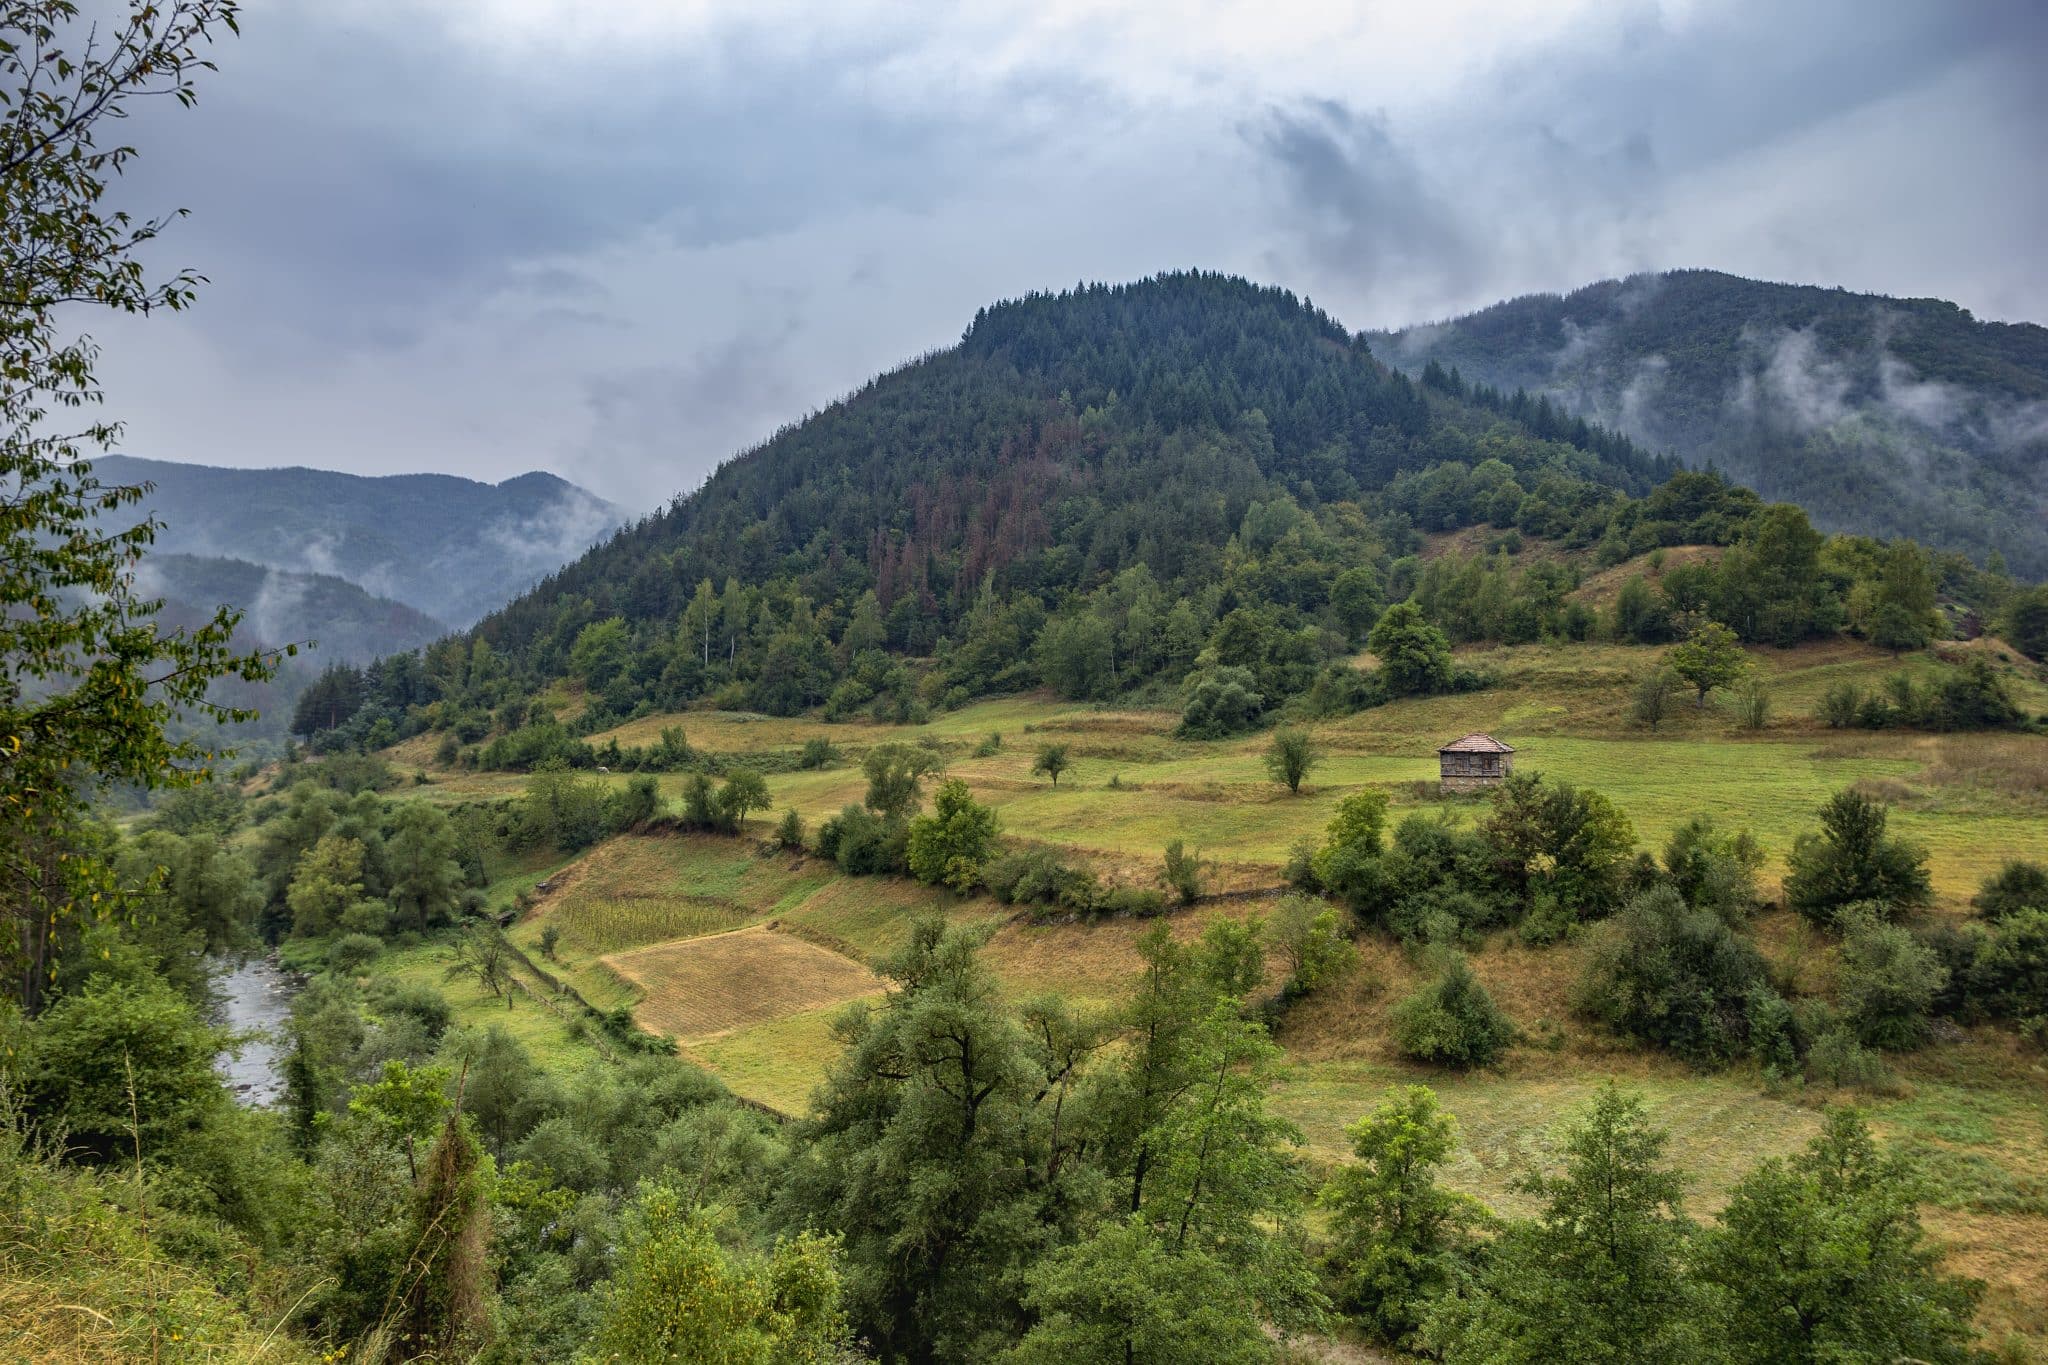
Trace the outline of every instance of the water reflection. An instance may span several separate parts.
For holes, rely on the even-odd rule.
[[[223,1052],[215,1061],[240,1103],[266,1108],[278,1102],[284,1091],[282,1067],[285,1056],[282,1027],[287,1023],[299,982],[270,958],[249,958],[237,964],[217,963],[215,984],[222,1000],[221,1024],[238,1033],[261,1032],[243,1044],[239,1056]]]

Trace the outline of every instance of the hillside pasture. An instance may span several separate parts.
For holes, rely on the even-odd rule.
[[[642,993],[635,1016],[650,1029],[675,1038],[686,1047],[757,1024],[770,1023],[879,992],[883,984],[868,968],[842,955],[795,936],[759,926],[642,948],[607,956],[605,964]]]

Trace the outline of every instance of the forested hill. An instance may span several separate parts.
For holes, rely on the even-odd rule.
[[[1254,502],[1284,498],[1305,510],[1383,489],[1443,461],[1475,465],[1494,457],[1522,488],[1551,487],[1564,520],[1606,489],[1646,490],[1673,468],[1626,442],[1540,405],[1453,401],[1387,369],[1333,320],[1284,291],[1198,272],[1011,301],[982,310],[959,344],[896,370],[724,466],[700,491],[619,535],[482,624],[480,634],[496,646],[551,667],[584,624],[617,613],[633,624],[681,621],[699,584],[790,585],[816,608],[851,608],[867,590],[877,595],[892,646],[925,653],[972,608],[985,579],[1000,598],[1024,591],[1052,601],[1142,564],[1162,585],[1212,585],[1223,574],[1227,548]]]
[[[466,626],[591,545],[622,520],[617,508],[554,475],[534,471],[494,485],[452,476],[428,474],[371,477],[302,468],[232,469],[123,457],[96,459],[95,472],[104,482],[154,485],[141,507],[163,522],[155,552],[232,559],[290,572],[332,575],[457,627]]]
[[[1239,730],[1288,705],[1326,715],[1375,703],[1387,690],[1481,686],[1453,668],[1445,642],[1667,638],[1671,628],[1712,617],[1746,640],[1786,644],[1847,630],[1910,648],[1939,630],[1938,595],[1962,625],[1989,617],[2012,585],[1958,557],[1819,534],[1799,509],[1679,464],[1526,394],[1403,376],[1324,314],[1285,292],[1218,275],[1183,274],[1008,302],[980,312],[958,346],[920,358],[726,464],[697,492],[626,529],[457,639],[324,683],[321,744],[380,744],[431,726],[460,744],[505,739],[482,760],[520,767],[560,747],[564,731],[534,702],[564,679],[585,695],[573,725],[586,734],[624,718],[697,705],[902,722],[975,696],[1045,686],[1065,697],[1185,701],[1190,734]],[[1601,619],[1577,592],[1584,572],[1677,544],[1726,547],[1658,590],[1637,583],[1625,620]],[[1382,631],[1414,630],[1412,663],[1366,676],[1348,662],[1365,645],[1385,659]],[[1427,537],[1470,529],[1456,551]]]
[[[309,662],[366,663],[382,655],[418,648],[449,633],[448,626],[403,603],[376,596],[332,575],[291,572],[231,559],[175,554],[150,554],[140,565],[139,585],[144,592],[166,600],[165,617],[180,624],[195,624],[210,619],[218,605],[233,605],[244,613],[238,630],[252,645],[275,646],[313,641]]]
[[[2048,574],[2048,327],[1980,321],[1955,304],[1935,299],[1897,299],[1816,287],[1758,282],[1710,271],[1679,271],[1597,283],[1570,294],[1521,297],[1452,321],[1368,336],[1377,354],[1415,375],[1435,361],[1467,382],[1547,394],[1567,408],[1698,465],[1712,464],[1769,498],[1797,502],[1824,528],[1887,536],[1903,535],[1982,558],[1996,549],[2013,570],[2035,578]]]

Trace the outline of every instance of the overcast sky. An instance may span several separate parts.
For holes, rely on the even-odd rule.
[[[192,210],[168,235],[163,259],[212,277],[194,313],[108,329],[102,370],[136,455],[234,465],[302,464],[371,473],[434,470],[492,479],[548,468],[636,509],[695,486],[715,464],[885,368],[956,339],[979,305],[1022,292],[1193,266],[1237,272],[1304,293],[1354,329],[1421,321],[1636,270],[1689,266],[1901,295],[1951,297],[1985,318],[2048,320],[2048,8],[2029,0],[1607,0],[1324,0],[875,4],[860,0],[245,0],[244,37],[226,42],[194,113],[155,105],[126,131],[144,149],[124,191],[136,207]]]

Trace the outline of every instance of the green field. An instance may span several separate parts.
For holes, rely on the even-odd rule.
[[[1207,744],[1174,737],[1175,715],[1023,697],[979,703],[911,728],[702,712],[640,720],[611,733],[624,744],[649,742],[663,725],[682,724],[697,747],[733,757],[772,756],[785,769],[806,740],[824,735],[843,752],[834,767],[771,775],[773,798],[815,825],[864,794],[858,756],[879,741],[927,741],[1000,817],[1007,837],[1059,846],[1115,880],[1154,885],[1164,843],[1182,838],[1218,864],[1218,891],[1271,889],[1292,844],[1320,832],[1338,799],[1365,784],[1388,789],[1396,810],[1478,819],[1484,800],[1442,798],[1435,789],[1436,745],[1476,729],[1515,744],[1518,765],[1597,788],[1618,803],[1647,847],[1698,813],[1753,832],[1767,850],[1766,891],[1774,891],[1785,853],[1830,793],[1855,784],[1892,802],[1895,828],[1927,847],[1941,913],[1961,913],[1983,877],[2010,856],[2048,860],[2048,736],[1831,732],[1809,718],[1815,698],[1844,677],[1873,686],[1899,664],[1872,649],[1835,643],[1752,655],[1775,700],[1771,724],[1751,733],[1720,707],[1683,708],[1654,735],[1624,721],[1631,679],[1657,651],[1598,645],[1483,650],[1465,656],[1500,679],[1483,693],[1406,701],[1311,727],[1325,755],[1299,796],[1286,793],[1264,771],[1264,734]],[[768,816],[756,816],[746,837],[655,835],[613,839],[554,876],[511,936],[537,959],[544,926],[560,931],[554,970],[602,1008],[664,997],[647,1015],[693,1020],[683,1051],[747,1097],[797,1113],[835,1054],[830,1023],[847,1004],[797,1005],[771,1018],[743,999],[723,1028],[696,954],[647,951],[745,928],[720,951],[751,941],[800,963],[790,938],[869,966],[893,951],[916,913],[991,922],[987,958],[1012,998],[1055,992],[1086,1008],[1112,1006],[1135,965],[1139,922],[1032,924],[1009,908],[886,878],[848,878],[823,861],[767,850]],[[1801,1145],[1830,1095],[1768,1093],[1752,1071],[1701,1074],[1617,1043],[1571,1015],[1578,947],[1531,948],[1504,937],[1475,955],[1474,967],[1529,1040],[1498,1071],[1465,1077],[1413,1067],[1395,1055],[1385,1017],[1419,971],[1393,944],[1367,939],[1354,977],[1295,1008],[1277,1034],[1287,1056],[1275,1108],[1301,1126],[1312,1165],[1343,1158],[1342,1130],[1394,1081],[1435,1084],[1465,1130],[1452,1181],[1504,1210],[1527,1210],[1512,1181],[1552,1160],[1559,1128],[1606,1077],[1640,1087],[1672,1134],[1672,1158],[1692,1174],[1694,1210],[1708,1213],[1756,1159]],[[1927,1214],[1961,1264],[1990,1283],[1986,1325],[2048,1340],[2048,1267],[2013,1248],[2048,1244],[2048,1102],[2038,1063],[2007,1035],[1983,1031],[1902,1059],[1900,1094],[1865,1098],[1880,1129],[1915,1149],[1935,1179]],[[1824,989],[1830,952],[1783,910],[1759,918],[1758,941],[1786,978]],[[435,771],[423,792],[444,799],[519,791],[517,775]],[[575,1052],[557,1023],[523,1000],[512,1024],[557,1064]],[[1214,900],[1168,921],[1190,937],[1215,915],[1257,913],[1258,900]],[[1068,744],[1074,763],[1056,787],[1030,771],[1039,745]],[[2048,685],[2015,669],[2013,689],[2030,711],[2048,710]],[[490,1013],[489,1001],[461,1000],[465,1023]],[[1003,737],[994,755],[973,755],[991,732]],[[627,953],[635,985],[613,964]],[[438,971],[403,959],[401,971]]]
[[[1925,655],[1903,662],[1851,641],[1751,654],[1773,697],[1773,719],[1760,733],[1745,730],[1719,706],[1684,707],[1654,735],[1625,721],[1631,678],[1660,657],[1655,649],[1602,645],[1532,646],[1469,651],[1462,658],[1499,676],[1499,685],[1475,694],[1408,700],[1311,727],[1326,756],[1298,797],[1268,779],[1261,760],[1265,735],[1205,743],[1174,738],[1175,715],[1029,698],[988,700],[907,728],[705,711],[646,718],[593,738],[643,744],[666,725],[681,724],[698,747],[733,757],[772,756],[788,767],[806,739],[825,736],[843,751],[835,767],[770,776],[775,802],[799,810],[812,827],[863,795],[858,755],[878,741],[928,742],[939,747],[948,769],[1000,812],[1006,834],[1078,850],[1129,880],[1147,876],[1165,842],[1180,837],[1223,865],[1223,886],[1269,886],[1293,843],[1320,830],[1341,795],[1366,783],[1390,788],[1398,814],[1442,809],[1467,819],[1478,804],[1435,796],[1436,746],[1476,729],[1517,746],[1517,764],[1599,789],[1627,812],[1642,842],[1653,847],[1695,813],[1753,831],[1771,857],[1766,877],[1777,877],[1794,835],[1812,827],[1816,808],[1833,791],[1858,783],[1894,802],[1897,829],[1927,847],[1937,892],[1946,908],[1960,909],[1987,873],[2010,856],[2048,859],[2048,736],[1829,731],[1810,717],[1825,688],[1845,679],[1875,687],[1891,671],[1933,669]],[[517,774],[434,771],[422,793],[447,800],[517,794],[524,782]],[[1074,764],[1056,787],[1030,772],[1038,746],[1048,741],[1068,745]],[[2048,688],[2037,669],[2011,669],[2012,690],[2029,712],[2048,712]],[[973,749],[990,733],[1003,736],[997,754],[975,758]],[[665,795],[680,793],[682,777],[660,778]],[[400,759],[424,753],[416,740]]]

